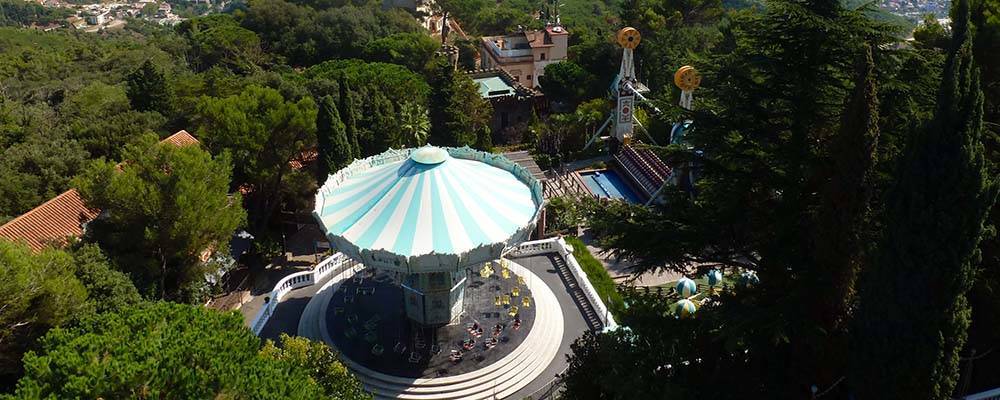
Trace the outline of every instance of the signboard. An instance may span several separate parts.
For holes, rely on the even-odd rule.
[[[619,141],[623,141],[625,137],[631,136],[633,131],[633,96],[621,96],[618,98],[616,132],[616,137]]]

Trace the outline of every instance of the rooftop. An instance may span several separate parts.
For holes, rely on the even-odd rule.
[[[479,91],[482,98],[493,101],[497,101],[506,98],[515,98],[519,100],[527,99],[543,95],[539,91],[522,86],[517,82],[505,71],[501,69],[485,69],[481,70],[470,71],[466,73],[479,87]]]
[[[27,243],[34,251],[40,251],[49,244],[62,245],[66,243],[68,237],[77,237],[83,234],[83,226],[94,219],[101,211],[87,208],[77,189],[71,189],[0,226],[0,238]],[[198,140],[185,131],[182,130],[160,141],[160,142],[180,147],[197,144]]]
[[[474,80],[479,86],[479,90],[481,97],[487,99],[502,96],[511,95],[515,94],[515,89],[497,75],[479,78],[475,78]]]
[[[0,237],[24,242],[35,251],[39,251],[51,243],[60,245],[66,243],[66,238],[72,236],[80,236],[83,232],[82,225],[96,218],[98,211],[87,208],[77,189],[70,189],[30,211],[17,217],[0,227]]]

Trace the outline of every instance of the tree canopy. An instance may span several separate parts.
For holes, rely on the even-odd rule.
[[[276,398],[299,399],[342,398],[324,395],[324,388],[311,377],[312,373],[301,359],[261,354],[260,340],[244,327],[242,317],[235,313],[221,313],[197,306],[157,302],[130,307],[121,311],[87,319],[73,327],[53,329],[42,339],[38,350],[25,355],[25,376],[18,382],[15,397],[22,399],[65,398]]]
[[[213,272],[220,266],[204,262],[203,255],[213,251],[225,251],[235,229],[244,223],[247,214],[239,206],[238,197],[232,198],[228,192],[231,173],[230,158],[226,156],[213,157],[197,146],[177,147],[170,144],[156,144],[155,137],[147,136],[137,144],[126,147],[125,154],[127,161],[119,164],[109,161],[95,161],[74,182],[88,206],[104,211],[104,216],[90,223],[89,233],[117,263],[131,273],[142,291],[152,297],[189,301],[202,300],[206,273]]]

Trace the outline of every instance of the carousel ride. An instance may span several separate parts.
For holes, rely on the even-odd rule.
[[[527,170],[502,156],[465,148],[424,147],[413,149],[393,150],[355,162],[330,176],[317,194],[314,215],[334,249],[363,265],[330,281],[310,301],[299,324],[299,334],[324,341],[341,351],[346,363],[378,398],[475,398],[488,392],[513,393],[536,377],[556,355],[562,334],[562,313],[553,292],[528,269],[502,257],[530,236],[543,209],[542,186]],[[482,384],[490,378],[493,386]]]

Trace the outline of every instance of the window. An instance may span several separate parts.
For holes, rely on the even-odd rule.
[[[526,80],[527,78],[527,81],[531,82],[532,80],[532,75],[527,75]]]
[[[520,76],[517,75],[513,76],[515,82],[519,82],[519,77]]]
[[[541,61],[545,61],[546,59],[546,55],[545,53],[541,53],[540,55],[540,59]]]

